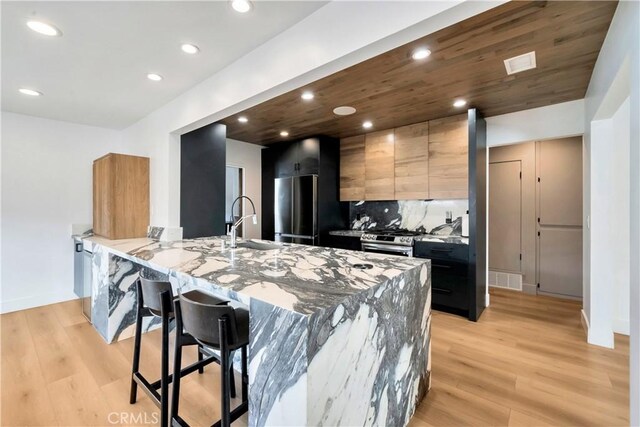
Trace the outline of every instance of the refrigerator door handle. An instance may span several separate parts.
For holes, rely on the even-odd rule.
[[[283,237],[298,238],[311,240],[317,238],[317,236],[306,235],[288,234],[276,233],[277,236]]]

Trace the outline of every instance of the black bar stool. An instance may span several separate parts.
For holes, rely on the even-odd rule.
[[[212,304],[203,300],[195,290],[189,293],[181,294],[174,301],[176,324],[178,331],[183,330],[203,346],[202,349],[208,354],[212,354],[216,350],[220,355],[221,377],[221,419],[212,425],[216,427],[229,427],[231,423],[248,411],[248,404],[247,347],[249,343],[249,314],[248,310],[228,304]],[[189,426],[178,414],[180,385],[180,376],[182,348],[185,345],[181,338],[178,334],[176,342],[174,365],[174,378],[171,408],[172,425]],[[230,398],[235,397],[232,368],[232,352],[241,348],[242,392],[242,403],[232,411],[230,407]]]
[[[164,427],[168,426],[169,414],[169,386],[175,374],[179,377],[187,375],[197,370],[201,374],[205,366],[215,361],[221,363],[218,356],[208,353],[207,358],[203,358],[203,354],[200,343],[187,334],[182,333],[182,329],[178,328],[177,334],[181,342],[181,346],[192,345],[198,345],[198,361],[172,375],[169,374],[169,333],[175,318],[173,310],[173,296],[171,284],[165,281],[151,280],[141,277],[136,281],[137,297],[137,312],[135,332],[130,399],[131,405],[136,402],[138,384],[149,397],[161,410],[160,426]],[[142,325],[144,317],[158,317],[162,319],[161,372],[160,379],[151,383],[139,372],[142,330]],[[211,304],[225,303],[228,301],[198,292],[197,296]]]

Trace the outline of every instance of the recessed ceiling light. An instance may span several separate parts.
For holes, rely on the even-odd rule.
[[[195,54],[199,52],[199,48],[196,46],[192,44],[182,44],[181,47],[182,51],[189,54]]]
[[[314,99],[314,95],[312,92],[306,91],[301,96],[302,99],[305,100],[310,100]]]
[[[373,125],[371,121],[365,121],[366,122],[363,122],[362,126],[364,127],[362,128],[368,129],[372,127]]]
[[[426,58],[430,56],[432,52],[428,49],[424,48],[419,48],[412,53],[412,58],[415,60],[421,60]]]
[[[460,99],[454,101],[453,106],[458,108],[461,107],[465,106],[467,104],[466,100]]]
[[[150,73],[146,75],[149,80],[156,81],[160,81],[164,78],[161,75],[153,73]]]
[[[353,114],[357,111],[354,107],[348,106],[342,106],[334,108],[333,113],[336,115],[340,116],[344,116]]]
[[[533,51],[528,53],[504,60],[505,67],[508,75],[510,75],[524,71],[536,68],[536,60],[535,51]]]
[[[285,131],[281,131],[280,134],[280,136],[285,137],[289,136],[289,132]]]
[[[26,88],[21,88],[20,87],[19,92],[25,95],[37,97],[42,95],[42,93],[38,91]]]
[[[248,122],[248,118],[244,116],[240,116],[239,118],[238,116],[238,122],[242,123],[246,123]]]
[[[252,5],[250,1],[246,0],[232,0],[231,2],[231,6],[232,6],[234,10],[240,13],[245,13],[250,11],[252,7]]]
[[[41,34],[48,36],[61,36],[62,32],[59,29],[52,25],[41,21],[31,20],[27,22],[27,26],[32,30]]]

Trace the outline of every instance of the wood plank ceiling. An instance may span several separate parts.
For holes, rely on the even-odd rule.
[[[291,91],[222,120],[227,126],[227,137],[258,144],[265,144],[322,134],[340,138],[364,133],[362,122],[370,119],[374,125],[372,130],[381,130],[457,114],[466,108],[454,108],[451,103],[458,98],[466,99],[469,107],[478,108],[487,117],[584,98],[595,63],[617,5],[615,1],[513,1],[338,72],[296,90]],[[536,51],[537,68],[510,76],[506,74],[504,60],[531,51]],[[340,105],[349,105],[358,109],[354,115],[341,117],[335,116],[331,110]],[[419,47],[426,47],[432,51],[431,56],[421,61],[412,60],[412,52]],[[312,101],[303,101],[299,96],[307,89],[316,95]],[[249,123],[238,123],[238,116],[247,116]],[[290,133],[285,139],[279,135],[282,130]]]

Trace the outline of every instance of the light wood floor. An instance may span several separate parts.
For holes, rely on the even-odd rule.
[[[580,305],[574,302],[492,290],[491,306],[476,324],[459,317],[434,311],[432,359],[433,381],[430,393],[418,409],[410,425],[459,426],[465,425],[526,426],[560,425],[565,426],[601,425],[607,426],[628,424],[628,339],[616,336],[616,350],[608,350],[586,345],[580,322]],[[1,422],[2,426],[33,425],[51,426],[122,425],[153,425],[158,415],[157,409],[141,391],[136,405],[129,405],[128,400],[132,339],[107,345],[79,313],[79,302],[74,301],[1,315]],[[192,374],[186,378],[181,393],[181,413],[192,425],[208,425],[219,418],[218,407],[219,371],[212,364],[203,375]],[[157,331],[143,337],[142,364],[144,374],[155,379],[159,368],[160,339]],[[187,360],[195,360],[195,354],[191,352]],[[236,424],[246,425],[246,417]]]

